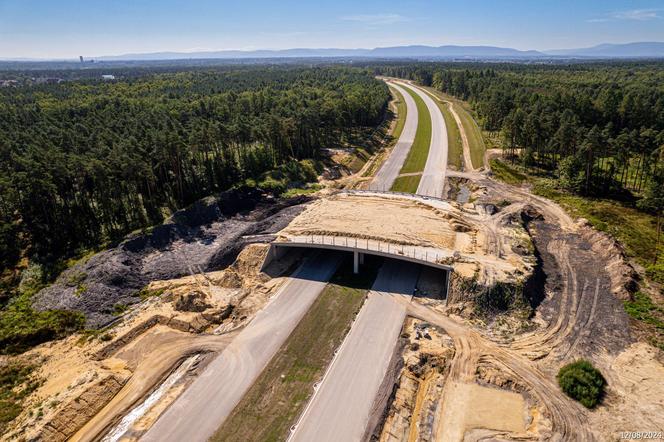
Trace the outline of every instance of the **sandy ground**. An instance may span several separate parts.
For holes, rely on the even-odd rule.
[[[279,234],[278,241],[330,242],[335,237],[353,244],[353,239],[358,239],[358,248],[370,240],[369,247],[387,250],[387,243],[392,244],[396,253],[421,255],[429,253],[437,257],[437,261],[452,266],[457,273],[469,278],[478,272],[480,281],[513,281],[521,279],[531,271],[533,260],[514,252],[514,246],[527,239],[527,235],[520,223],[502,222],[488,223],[484,214],[473,206],[467,207],[436,200],[425,200],[414,197],[367,192],[363,193],[341,193],[320,199],[312,203]]]
[[[188,355],[202,353],[211,355],[224,349],[237,333],[238,327],[242,327],[266,302],[283,281],[259,272],[259,268],[267,249],[265,245],[255,244],[246,247],[233,265],[223,271],[181,278],[176,280],[154,282],[150,288],[164,291],[162,295],[149,298],[127,314],[109,330],[95,337],[73,335],[66,339],[41,345],[21,356],[26,360],[39,362],[38,376],[45,381],[26,401],[26,410],[13,422],[9,432],[2,436],[2,440],[14,440],[21,437],[54,440],[93,440],[122,416],[123,412],[136,403]],[[202,312],[178,311],[174,306],[178,297],[193,292],[201,294],[209,306]],[[269,269],[271,275],[278,275],[294,264],[297,255],[291,255]],[[222,320],[219,312],[227,312],[229,304],[234,306],[229,316]],[[213,334],[217,329],[228,330],[220,334]]]
[[[472,235],[471,226],[461,219],[461,213],[450,208],[450,217],[445,217],[440,211],[423,204],[419,204],[409,200],[385,197],[341,194],[318,200],[313,203],[285,229],[279,235],[304,235],[308,234],[348,236],[362,238],[381,239],[399,244],[426,245],[448,249],[454,248],[456,239],[455,223],[470,231],[465,234]]]
[[[279,349],[321,292],[339,265],[341,258],[338,254],[327,253],[313,256],[305,261],[296,273],[284,283],[271,300],[236,337],[224,351],[213,360],[185,392],[176,400],[144,435],[141,440],[160,442],[199,441],[203,442],[209,439],[228,416],[273,356]]]
[[[433,428],[432,424],[438,412],[438,403],[454,352],[453,340],[439,328],[430,326],[428,323],[410,318],[406,318],[400,340],[403,348],[401,354],[401,368],[399,373],[395,373],[395,383],[392,389],[391,401],[384,416],[384,420],[374,431],[374,439],[384,442],[431,440]]]
[[[454,401],[446,401],[442,414],[439,436],[441,440],[457,441],[466,439],[466,434],[474,430],[489,430],[500,433],[515,433],[519,435],[526,432],[526,422],[528,415],[524,399],[520,394],[494,388],[484,387],[476,384],[453,382],[445,386],[444,395],[454,399]]]

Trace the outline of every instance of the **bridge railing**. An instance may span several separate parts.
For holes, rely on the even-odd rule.
[[[382,189],[375,190],[369,189],[344,189],[339,191],[340,193],[355,194],[367,194],[376,193],[381,194],[402,196],[416,199],[438,201],[442,202],[449,203],[449,201],[443,198],[413,193],[401,192]]]
[[[358,251],[377,252],[382,254],[393,255],[412,259],[418,261],[428,262],[433,264],[446,266],[445,260],[450,257],[450,253],[446,253],[427,247],[400,244],[396,244],[391,242],[363,238],[328,235],[303,235],[301,236],[291,237],[288,241],[273,243],[277,245],[290,245],[305,244],[327,246],[331,246],[335,248],[344,248],[353,251]]]

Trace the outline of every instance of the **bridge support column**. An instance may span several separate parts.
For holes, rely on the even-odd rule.
[[[359,252],[355,251],[353,253],[354,258],[353,265],[353,272],[356,274],[360,273],[359,272]]]
[[[365,255],[364,253],[359,253],[359,263],[360,265],[364,265]]]
[[[450,270],[449,269],[446,273],[446,288],[445,301],[445,305],[449,304],[448,303],[451,278],[452,274],[452,271]]]

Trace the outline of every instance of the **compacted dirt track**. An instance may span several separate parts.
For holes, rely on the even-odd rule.
[[[449,374],[444,391],[448,390],[448,386],[455,382],[474,382],[477,367],[481,360],[490,361],[516,376],[545,404],[550,413],[554,426],[551,440],[566,440],[591,441],[595,439],[588,429],[586,415],[582,408],[565,396],[550,378],[535,368],[531,361],[515,352],[497,345],[466,326],[444,315],[424,306],[413,303],[408,303],[408,314],[442,328],[453,338],[455,346],[455,355],[452,361]],[[436,431],[439,435],[442,431],[439,425]],[[443,408],[446,401],[445,394],[443,393]]]

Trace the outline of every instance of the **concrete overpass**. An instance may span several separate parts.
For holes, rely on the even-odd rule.
[[[308,235],[302,236],[290,237],[286,240],[282,239],[271,243],[268,255],[263,265],[264,269],[273,259],[278,259],[291,248],[321,249],[353,253],[353,269],[356,274],[360,271],[360,267],[364,262],[364,257],[368,254],[427,266],[445,272],[445,294],[449,289],[450,278],[453,267],[445,263],[446,258],[453,256],[441,250],[430,247],[424,247],[391,243],[386,241],[341,236],[321,235]]]

